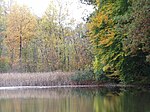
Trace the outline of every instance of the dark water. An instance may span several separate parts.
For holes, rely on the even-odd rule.
[[[62,88],[40,89],[33,89],[29,88],[31,89],[26,89],[4,90],[0,90],[0,112],[150,112],[150,91],[145,89],[136,89],[130,88],[126,89],[118,88]]]

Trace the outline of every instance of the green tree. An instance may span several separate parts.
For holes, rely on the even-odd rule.
[[[117,1],[109,0],[97,0],[91,4],[95,4],[95,12],[93,12],[92,16],[89,17],[88,24],[88,35],[90,38],[94,51],[93,53],[95,57],[95,61],[93,62],[93,66],[95,74],[96,79],[100,78],[101,80],[106,77],[107,77],[111,79],[120,80],[127,83],[138,82],[138,83],[142,82],[149,82],[150,67],[149,60],[150,47],[149,28],[149,1],[147,0],[142,1],[126,0],[115,0]],[[88,3],[92,1],[88,0]]]
[[[130,19],[130,24],[124,28],[124,32],[125,30],[127,35],[126,38],[124,40],[124,45],[123,47],[126,54],[125,60],[123,61],[121,71],[123,80],[127,82],[136,82],[147,83],[149,82],[150,72],[150,33],[150,16],[149,12],[150,8],[150,1],[148,0],[141,0],[137,1],[132,1],[131,8],[132,11],[128,17],[129,21]]]

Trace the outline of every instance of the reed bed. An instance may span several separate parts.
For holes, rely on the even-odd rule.
[[[47,73],[6,73],[0,74],[0,85],[1,87],[10,86],[48,86],[65,85],[70,85],[71,83],[71,78],[70,78],[73,74],[72,72],[68,73],[70,72],[51,72]]]

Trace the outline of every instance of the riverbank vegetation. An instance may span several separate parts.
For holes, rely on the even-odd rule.
[[[5,72],[50,72],[55,71],[72,72],[76,73],[70,78],[74,81],[78,81],[82,82],[86,81],[91,82],[89,81],[105,82],[105,83],[109,82],[131,84],[149,84],[150,80],[150,12],[150,1],[148,0],[109,0],[81,0],[82,4],[93,5],[94,11],[85,19],[86,23],[75,24],[74,20],[69,18],[68,12],[66,6],[59,1],[57,6],[52,1],[42,17],[38,17],[32,13],[28,7],[19,5],[15,3],[7,4],[2,0],[0,0],[0,72],[4,73]]]
[[[0,78],[0,87],[4,87],[21,86],[57,86],[70,85],[74,85],[72,84],[76,85],[75,82],[72,81],[70,77],[74,74],[71,72],[62,72],[58,71],[56,72],[47,72],[43,73],[45,72],[39,73],[1,73]]]
[[[87,20],[88,33],[86,34],[90,41],[93,49],[93,65],[94,75],[96,80],[109,80],[111,79],[116,81],[120,81],[126,83],[149,83],[150,79],[150,29],[150,13],[149,15],[150,7],[150,2],[147,0],[140,0],[136,1],[132,0],[98,0],[94,1],[88,0],[83,0],[82,3],[93,4],[95,7],[95,11],[91,14]]]

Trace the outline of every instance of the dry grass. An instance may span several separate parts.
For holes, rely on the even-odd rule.
[[[65,72],[50,72],[48,73],[8,73],[0,74],[0,84],[1,88],[3,86],[47,86],[64,85],[70,85],[71,83],[70,77],[73,73],[69,72],[71,73]]]

